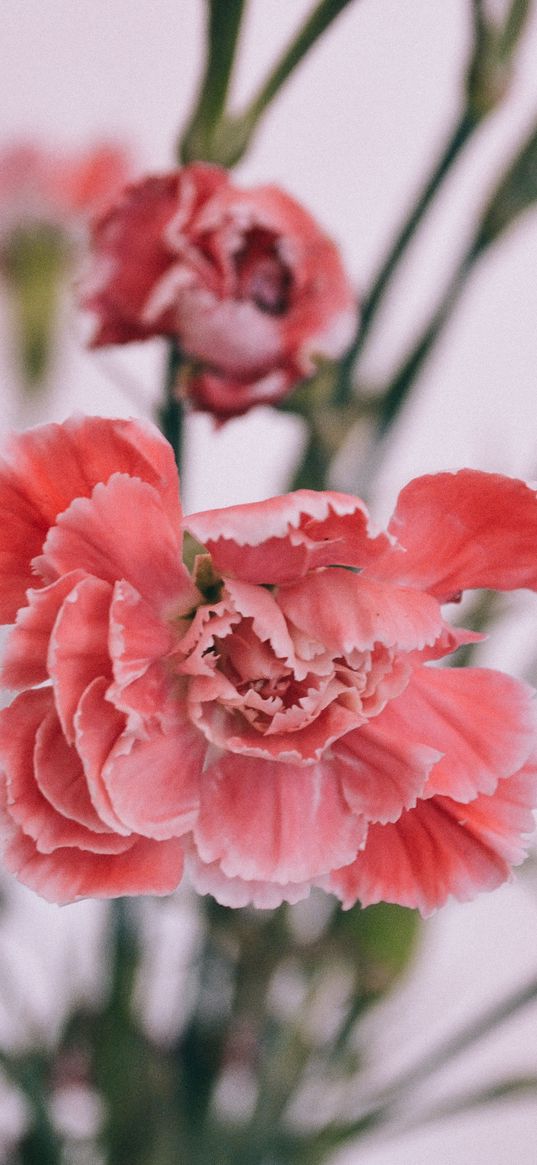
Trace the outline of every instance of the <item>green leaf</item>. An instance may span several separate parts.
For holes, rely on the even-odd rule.
[[[68,244],[59,230],[44,224],[37,224],[31,227],[15,231],[4,247],[0,260],[14,315],[18,353],[25,386],[29,392],[39,387],[47,373],[56,319],[58,296],[68,260]]]
[[[364,990],[378,995],[387,990],[409,964],[414,954],[420,929],[420,919],[417,912],[394,904],[380,903],[366,908],[356,906],[349,911],[339,913],[337,925],[341,936],[345,938],[347,945],[361,965]]]

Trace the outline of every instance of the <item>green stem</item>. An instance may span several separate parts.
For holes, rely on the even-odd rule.
[[[479,119],[468,107],[461,116],[437,163],[409,215],[403,224],[376,276],[362,307],[361,317],[354,341],[343,359],[334,403],[346,403],[352,392],[352,374],[354,366],[364,347],[387,287],[394,273],[423,219],[432,201],[460,153],[479,124]]]
[[[304,451],[289,488],[292,491],[299,489],[309,489],[322,490],[327,488],[327,477],[330,467],[326,449],[315,427],[309,423],[306,445]]]
[[[170,345],[164,385],[164,403],[158,411],[158,422],[162,432],[172,446],[179,472],[181,472],[183,446],[183,420],[184,408],[182,402],[176,397],[177,382],[183,359],[181,349],[175,341],[171,341]]]
[[[463,258],[449,284],[441,301],[422,335],[403,363],[386,392],[380,404],[377,431],[377,439],[382,438],[391,426],[399,413],[430,352],[440,335],[452,313],[455,306],[458,301],[478,257],[476,249],[472,246]]]
[[[178,149],[179,159],[182,163],[211,158],[211,142],[212,134],[223,114],[230,82],[245,4],[245,0],[208,0],[209,13],[205,70],[194,111],[183,135]]]
[[[320,0],[273,68],[242,115],[244,120],[250,125],[252,132],[262,114],[293,71],[313,45],[351,0]]]
[[[322,1153],[349,1139],[388,1121],[395,1106],[399,1106],[402,1099],[421,1083],[469,1048],[489,1035],[523,1008],[537,999],[537,975],[525,985],[512,993],[499,1003],[494,1004],[475,1020],[427,1054],[418,1064],[408,1069],[392,1083],[388,1087],[357,1120],[341,1126],[329,1127],[321,1133],[317,1141],[318,1157],[312,1150],[311,1163],[322,1160]]]
[[[21,1165],[59,1165],[63,1158],[61,1141],[53,1126],[49,1114],[49,1090],[46,1079],[50,1065],[45,1061],[41,1061],[39,1056],[35,1056],[27,1063],[14,1070],[11,1064],[2,1063],[11,1078],[21,1089],[31,1108],[31,1123],[18,1148],[19,1158]]]

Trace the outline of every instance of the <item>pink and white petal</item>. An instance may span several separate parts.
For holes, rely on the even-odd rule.
[[[522,481],[475,470],[463,470],[457,473],[444,473],[416,478],[401,492],[388,530],[398,541],[400,547],[393,547],[374,565],[374,576],[427,590],[443,602],[466,588],[490,588],[509,590],[521,587],[537,588],[537,559],[534,552],[537,541],[537,493]]]
[[[43,795],[57,812],[70,819],[84,825],[87,829],[102,833],[109,833],[111,827],[101,819],[92,802],[83,768],[77,750],[67,743],[54,709],[42,721],[37,730],[35,738],[34,761],[35,780]]]
[[[167,842],[156,842],[144,838],[134,841],[128,850],[120,854],[97,854],[71,848],[57,849],[51,854],[40,854],[33,841],[18,828],[0,804],[0,830],[4,866],[22,882],[50,902],[64,904],[91,897],[108,898],[129,895],[165,895],[175,890],[182,877],[184,859],[180,843],[175,840]]]
[[[73,571],[63,576],[55,582],[39,590],[31,589],[27,595],[28,605],[19,609],[15,626],[9,636],[4,655],[0,681],[9,689],[16,690],[44,682],[48,679],[47,659],[50,637],[57,615],[66,597],[82,578],[86,577],[82,571]]]
[[[108,696],[116,706],[128,713],[134,711],[143,716],[151,716],[164,706],[170,693],[171,683],[164,661],[177,641],[170,626],[156,616],[152,608],[129,583],[123,581],[115,584],[110,613],[109,647],[112,660],[114,682],[109,689]]]
[[[410,651],[434,644],[444,627],[439,606],[436,600],[413,590],[382,583],[368,577],[343,569],[327,568],[317,572],[306,579],[282,588],[278,595],[278,602],[286,617],[299,629],[317,640],[334,653],[349,654],[353,649],[367,650],[377,643],[396,647],[401,651]]]
[[[470,901],[481,891],[494,889],[510,877],[511,865],[523,860],[526,850],[523,838],[535,828],[532,810],[537,796],[537,759],[535,755],[518,774],[501,781],[493,796],[480,795],[470,805],[463,805],[443,796],[418,802],[416,808],[405,812],[395,824],[370,826],[365,849],[349,867],[335,872],[325,884],[342,899],[345,907],[350,907],[358,898],[364,907],[382,900],[417,908],[426,916],[442,905],[452,896],[460,901]]]
[[[199,783],[208,745],[203,736],[185,719],[177,715],[175,724],[164,731],[158,726],[145,729],[145,738],[140,738],[128,729],[117,741],[103,766],[102,775],[114,811],[125,826],[144,836],[161,840],[180,836],[190,830],[198,812],[199,802]]]
[[[299,490],[294,493],[259,502],[197,513],[185,519],[184,525],[194,538],[208,549],[217,571],[252,583],[276,584],[292,581],[321,566],[335,564],[362,566],[373,562],[389,545],[389,537],[372,529],[366,508],[359,499],[339,493]]]
[[[37,849],[45,853],[60,847],[75,847],[99,853],[121,852],[131,842],[109,833],[101,822],[97,823],[98,832],[58,812],[44,795],[36,781],[34,761],[36,741],[49,718],[55,719],[51,690],[42,689],[19,695],[11,706],[0,713],[0,769],[5,777],[6,801],[11,816],[25,834],[33,839]],[[74,761],[71,770],[77,767]]]
[[[214,418],[222,422],[231,417],[243,414],[254,406],[273,403],[285,396],[301,377],[299,372],[285,366],[277,366],[249,380],[240,377],[231,373],[215,372],[207,366],[202,365],[188,381],[188,394],[190,403],[198,410],[210,412]],[[237,305],[233,304],[232,309],[233,315],[237,316]],[[238,327],[238,319],[234,320],[234,327]],[[259,312],[255,310],[255,314],[259,320]]]
[[[500,779],[517,771],[531,751],[535,737],[535,714],[532,689],[527,685],[503,673],[487,669],[473,668],[459,669],[423,667],[415,669],[409,684],[401,696],[388,703],[378,719],[379,729],[394,739],[410,739],[428,745],[443,755],[429,775],[424,795],[446,794],[462,802],[471,801],[479,792],[492,793]]]
[[[225,596],[231,599],[232,606],[244,618],[252,619],[254,633],[262,643],[268,642],[279,659],[293,666],[295,661],[294,646],[280,607],[272,593],[264,588],[237,580],[228,579],[224,589]]]
[[[118,685],[125,686],[140,678],[147,669],[148,664],[164,657],[169,654],[176,642],[171,626],[159,619],[152,608],[133,586],[124,580],[115,584],[110,613],[110,653],[113,663],[114,679]]]
[[[363,841],[366,828],[365,822],[350,811],[342,792],[337,766],[324,762],[308,766],[298,766],[281,762],[263,761],[226,754],[204,772],[201,782],[201,802],[199,818],[192,830],[201,860],[206,863],[218,862],[226,876],[247,881],[276,882],[282,884],[306,882],[350,861],[348,855],[355,855]]]
[[[185,870],[194,889],[200,894],[209,894],[224,906],[238,908],[250,905],[257,909],[275,909],[284,902],[294,905],[310,895],[311,882],[281,884],[268,882],[247,881],[238,877],[229,878],[225,875],[217,862],[207,864],[201,861],[195,849],[191,847],[188,851]]]
[[[476,644],[487,640],[487,634],[473,631],[465,628],[459,628],[445,622],[441,634],[434,644],[426,647],[420,651],[412,653],[412,664],[424,663],[428,661],[441,659],[447,655],[456,651],[459,647],[469,644]]]
[[[106,485],[97,484],[90,498],[76,499],[58,519],[46,538],[42,555],[34,563],[44,578],[50,580],[78,567],[110,583],[125,579],[158,610],[187,611],[195,602],[197,593],[181,560],[180,532],[178,526],[171,523],[159,494],[152,486],[122,474],[114,474]]]
[[[88,687],[81,698],[74,719],[74,723],[77,751],[81,759],[91,800],[101,820],[119,835],[129,836],[131,831],[119,818],[113,808],[102,774],[103,767],[112,749],[125,730],[127,717],[105,698],[110,682],[104,677],[97,677]]]
[[[226,716],[220,707],[207,706],[200,708],[192,707],[191,715],[209,740],[215,745],[236,755],[285,762],[290,765],[309,765],[315,761],[320,761],[332,743],[353,730],[360,724],[365,722],[365,717],[335,701],[321,711],[319,715],[308,721],[307,716],[303,714],[304,726],[300,729],[272,734],[269,730],[262,734],[254,728],[249,727],[244,717],[231,713]]]
[[[29,565],[40,552],[50,527],[76,497],[90,497],[96,482],[107,481],[112,474],[119,471],[140,477],[158,490],[170,521],[178,524],[180,520],[177,473],[171,448],[155,427],[140,421],[112,420],[95,417],[74,417],[61,424],[49,424],[12,436],[5,447],[0,464],[0,508],[3,518],[0,528],[0,622],[12,622],[28,588],[35,585],[35,574]]]
[[[398,819],[403,810],[413,807],[423,792],[429,772],[441,755],[438,751],[402,734],[395,734],[382,730],[382,716],[345,736],[334,745],[332,751],[335,758],[342,763],[340,771],[344,795],[352,811],[365,817],[372,822],[386,823]]]
[[[110,583],[88,575],[74,586],[66,597],[58,613],[50,638],[47,665],[48,674],[53,681],[55,701],[61,726],[68,742],[72,744],[75,738],[74,717],[80,699],[86,689],[95,678],[103,676],[111,680],[111,666],[108,647],[110,606],[112,597],[112,587]]]

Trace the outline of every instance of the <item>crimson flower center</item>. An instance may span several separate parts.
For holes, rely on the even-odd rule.
[[[278,254],[276,236],[271,232],[255,228],[245,234],[244,245],[235,257],[235,266],[239,298],[250,299],[261,311],[274,316],[284,315],[289,309],[292,280],[291,272]]]

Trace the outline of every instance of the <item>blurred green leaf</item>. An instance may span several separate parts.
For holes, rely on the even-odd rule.
[[[478,1091],[450,1098],[446,1102],[420,1114],[410,1127],[421,1127],[425,1124],[434,1122],[461,1115],[479,1107],[505,1100],[516,1099],[528,1094],[533,1094],[537,1092],[537,1076],[531,1075],[523,1075],[492,1084]]]
[[[362,992],[376,996],[385,992],[406,968],[414,954],[420,929],[420,919],[417,911],[387,903],[381,903],[364,909],[358,905],[335,916],[335,923],[340,939],[344,939],[348,953],[354,956],[361,973]]]
[[[59,293],[69,255],[68,246],[62,233],[49,225],[38,224],[30,228],[15,231],[3,249],[0,259],[2,273],[6,282],[14,316],[19,359],[25,386],[30,391],[35,390],[42,382],[47,372],[53,339]]]

